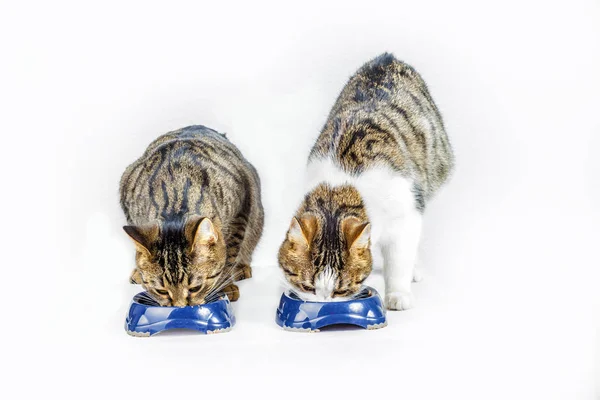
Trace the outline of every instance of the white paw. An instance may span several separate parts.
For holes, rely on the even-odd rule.
[[[420,268],[415,268],[413,271],[413,282],[419,282],[423,279],[423,275]]]
[[[388,310],[406,310],[412,308],[414,304],[414,297],[412,293],[408,292],[392,292],[385,295],[385,304]]]

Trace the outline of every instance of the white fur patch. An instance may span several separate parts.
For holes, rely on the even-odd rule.
[[[386,294],[385,299],[386,307],[391,310],[404,310],[412,308],[414,301],[414,297],[412,293],[395,292],[391,292]]]
[[[320,302],[337,302],[350,300],[351,296],[345,297],[333,297],[333,292],[335,289],[335,283],[337,279],[337,274],[332,269],[328,267],[315,278],[315,293],[310,293],[294,290],[293,286],[284,278],[285,285],[289,290],[293,290],[296,295],[301,299],[305,301]]]
[[[322,301],[327,301],[331,299],[335,286],[337,278],[337,273],[334,272],[332,268],[328,267],[315,278],[315,293],[316,297]]]
[[[335,289],[335,285],[337,278],[337,274],[332,269],[328,267],[315,278],[315,293],[302,292],[294,290],[297,296],[303,300],[315,302],[336,302],[349,300],[351,297],[333,297],[333,292]],[[294,288],[286,281],[286,285],[291,291]]]

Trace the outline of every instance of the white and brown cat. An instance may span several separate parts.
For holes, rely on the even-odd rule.
[[[411,282],[419,279],[415,267],[421,231],[422,215],[429,200],[450,175],[454,162],[453,153],[439,112],[423,80],[413,68],[385,53],[362,66],[342,90],[309,156],[307,193],[292,222],[279,252],[279,262],[288,283],[299,296],[307,300],[334,301],[347,298],[357,293],[372,269],[371,241],[381,247],[384,261],[385,303],[388,309],[401,311],[414,305]]]

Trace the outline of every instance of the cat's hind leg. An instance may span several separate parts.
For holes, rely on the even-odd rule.
[[[257,245],[262,233],[264,221],[264,215],[262,206],[257,199],[261,199],[258,187],[254,187],[254,191],[253,196],[254,200],[245,214],[239,217],[236,225],[238,230],[240,239],[237,246],[237,253],[235,262],[237,267],[235,273],[236,280],[241,280],[251,278],[252,274],[251,262],[253,253]]]
[[[251,262],[252,254],[260,236],[254,232],[248,232],[249,226],[243,217],[240,217],[234,226],[235,230],[228,241],[227,256],[227,267],[233,269],[231,273],[234,281],[238,281],[251,278],[252,274]]]
[[[231,268],[231,276],[233,277],[233,281],[238,281],[250,278],[252,277],[252,271],[250,266],[251,256],[251,252],[246,251],[244,244],[248,241],[246,229],[247,230],[248,225],[247,218],[243,215],[238,215],[231,226],[231,234],[227,241],[227,268]]]

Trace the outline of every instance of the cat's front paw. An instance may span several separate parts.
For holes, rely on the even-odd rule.
[[[385,295],[385,304],[388,310],[406,310],[412,308],[414,304],[414,295],[409,292],[392,292]]]

